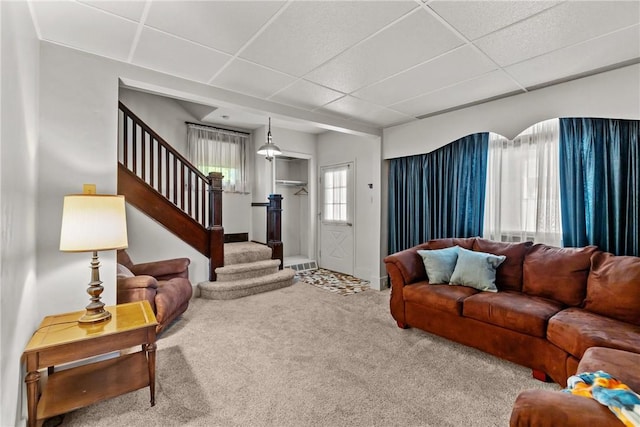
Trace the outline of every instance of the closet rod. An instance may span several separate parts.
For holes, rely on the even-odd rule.
[[[205,125],[203,124],[185,121],[185,124],[199,126],[213,129],[226,132],[235,133],[248,136],[251,135],[250,133],[234,130],[217,127],[209,125]]]

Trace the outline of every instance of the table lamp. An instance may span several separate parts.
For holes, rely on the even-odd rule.
[[[93,252],[91,263],[91,281],[87,290],[91,302],[87,305],[85,314],[79,319],[79,323],[92,323],[110,319],[111,313],[104,309],[104,304],[100,298],[103,288],[99,273],[98,251],[128,248],[126,221],[125,202],[124,196],[112,195],[84,194],[65,195],[64,200],[60,241],[60,250],[64,252]]]

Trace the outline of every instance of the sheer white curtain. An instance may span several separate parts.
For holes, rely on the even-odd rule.
[[[559,123],[558,118],[542,122],[530,127],[512,141],[494,133],[490,133],[484,225],[484,237],[493,240],[515,242],[530,240],[556,246],[561,246],[561,232],[559,178]]]
[[[249,135],[240,133],[201,126],[188,124],[187,146],[189,159],[196,167],[206,175],[212,172],[221,172],[224,176],[222,184],[224,192],[234,192],[245,193],[247,185],[246,180],[246,149],[248,145]]]

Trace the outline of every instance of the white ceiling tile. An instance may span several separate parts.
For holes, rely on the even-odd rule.
[[[428,6],[466,37],[472,40],[512,24],[560,3],[560,1],[544,1],[540,0],[532,1],[463,1],[437,0],[428,4]]]
[[[430,92],[483,74],[497,68],[495,64],[471,46],[467,45],[380,82],[355,92],[354,95],[380,105],[388,105],[412,98],[417,95]]]
[[[640,24],[583,43],[558,50],[505,68],[505,70],[524,86],[527,87],[565,78],[589,71],[630,60],[640,58]],[[613,50],[611,46],[617,46]]]
[[[142,32],[132,62],[138,65],[200,82],[207,82],[231,57],[227,55],[193,43],[180,39],[150,28],[145,27]]]
[[[92,53],[116,59],[126,60],[137,29],[137,24],[89,6],[73,2],[31,2],[40,28],[41,37],[45,40],[50,40],[71,47]]]
[[[332,88],[348,93],[436,56],[463,44],[462,40],[434,17],[423,9],[419,9],[362,43],[340,55],[309,74],[305,78]],[[384,61],[379,60],[384,57]]]
[[[351,96],[345,96],[319,109],[319,111],[338,113],[345,116],[357,119],[366,120],[372,115],[377,113],[384,108]]]
[[[474,79],[466,81],[456,85],[436,91],[393,105],[391,108],[409,115],[418,117],[424,115],[487,99],[520,90],[518,86],[501,70],[496,70]]]
[[[282,73],[259,66],[240,59],[235,59],[232,63],[221,72],[211,83],[212,85],[238,92],[258,97],[265,98],[284,88],[294,82],[295,78]]]
[[[352,45],[368,36],[418,6],[414,1],[396,0],[398,1],[299,1],[290,3],[286,10],[253,42],[247,48],[241,55],[244,58],[293,75],[302,76]]]
[[[300,80],[292,85],[274,95],[270,99],[274,101],[309,110],[322,106],[343,96],[344,94],[315,84],[304,80]]]
[[[281,1],[154,1],[151,6],[146,24],[150,26],[211,47],[230,53],[235,54],[277,11],[285,3]]]
[[[617,29],[636,24],[640,21],[640,1],[577,1],[566,2],[556,7],[545,11],[531,18],[482,38],[474,43],[502,66],[506,66],[608,33]]]
[[[139,22],[142,16],[145,4],[145,1],[131,0],[124,1],[120,0],[79,0],[80,2],[109,12],[119,16]]]

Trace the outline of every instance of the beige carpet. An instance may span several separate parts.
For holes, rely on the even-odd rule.
[[[527,369],[414,329],[398,329],[388,311],[389,291],[366,291],[346,298],[302,283],[297,283],[290,287],[235,300],[219,301],[195,299],[181,319],[162,335],[158,343],[157,394],[155,407],[150,407],[148,388],[78,410],[65,416],[62,426],[429,426],[507,426],[512,404],[519,391],[528,388],[560,389],[555,385],[542,383],[532,379]]]

